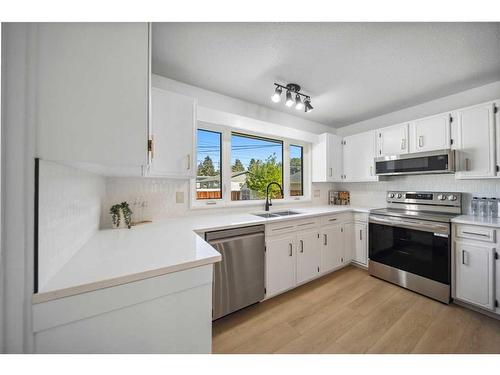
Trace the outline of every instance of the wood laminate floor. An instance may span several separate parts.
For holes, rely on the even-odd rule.
[[[350,266],[264,302],[254,305],[214,322],[213,327],[213,353],[500,353],[500,321],[456,305],[446,305],[370,276],[366,271]]]

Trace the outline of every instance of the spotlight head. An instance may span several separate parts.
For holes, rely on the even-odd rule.
[[[303,110],[304,108],[304,103],[302,102],[299,94],[296,95],[296,101],[295,99],[296,107],[295,105],[296,110]]]
[[[310,98],[306,98],[304,101],[305,107],[305,111],[306,113],[310,112],[314,109],[311,104],[310,102]]]
[[[280,102],[281,98],[282,88],[278,86],[277,86],[274,93],[271,98],[272,101],[276,103]]]
[[[292,95],[290,91],[287,91],[286,96],[286,98],[285,105],[289,107],[293,106],[295,103],[295,102],[292,97]]]

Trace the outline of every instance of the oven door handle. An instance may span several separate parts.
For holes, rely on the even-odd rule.
[[[445,224],[436,223],[421,221],[414,221],[398,219],[393,218],[389,219],[376,216],[370,215],[369,219],[369,223],[379,224],[384,225],[395,227],[399,227],[409,229],[413,229],[419,231],[431,232],[441,234],[449,235],[449,225]]]

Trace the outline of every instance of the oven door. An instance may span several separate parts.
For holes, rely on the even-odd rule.
[[[449,223],[442,223],[396,217],[369,215],[369,255],[370,261],[374,261],[430,279],[445,284],[450,285],[450,259],[451,247]]]

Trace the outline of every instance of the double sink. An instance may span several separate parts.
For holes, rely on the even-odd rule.
[[[283,211],[260,213],[253,213],[253,215],[258,216],[264,218],[274,218],[288,216],[300,214],[300,212],[289,210],[285,210],[287,211]]]

